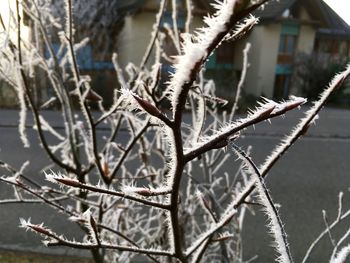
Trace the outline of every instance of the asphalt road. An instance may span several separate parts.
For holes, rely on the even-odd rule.
[[[325,109],[321,114],[316,126],[311,128],[306,136],[296,143],[271,171],[266,181],[275,202],[281,205],[280,212],[286,228],[295,262],[300,262],[309,245],[318,234],[324,229],[324,225],[321,211],[325,209],[328,214],[328,220],[332,221],[336,216],[338,195],[339,191],[344,191],[344,210],[350,209],[350,194],[348,190],[350,183],[350,111],[331,109]],[[56,230],[65,230],[68,236],[73,236],[80,232],[78,228],[65,220],[63,216],[56,213],[42,205],[25,205],[0,205],[0,248],[6,248],[54,253],[76,253],[69,249],[45,249],[40,243],[40,239],[31,233],[18,228],[19,217],[31,218],[34,223],[45,220],[46,224]],[[16,126],[17,120],[17,114],[13,111],[0,110],[0,159],[8,162],[18,167],[28,159],[31,163],[27,173],[36,178],[43,178],[39,170],[49,162],[43,154],[36,139],[35,131],[29,132],[32,143],[31,148],[24,150],[19,140]],[[238,144],[244,147],[249,145],[253,146],[252,158],[258,163],[262,162],[280,140],[282,136],[288,132],[302,115],[302,111],[296,111],[283,118],[274,119],[271,124],[265,123],[249,129],[245,133],[245,137],[239,140]],[[244,253],[246,260],[256,254],[260,257],[254,262],[273,262],[275,253],[269,245],[273,241],[266,233],[266,218],[261,212],[257,211],[257,215],[253,216],[248,213],[244,229]],[[317,249],[310,262],[328,262],[331,246],[329,240],[325,239]],[[350,219],[339,226],[333,234],[336,239],[350,227]],[[0,198],[9,198],[7,186],[0,184]],[[54,118],[54,113],[47,112],[48,118]],[[56,125],[61,126],[58,121]]]

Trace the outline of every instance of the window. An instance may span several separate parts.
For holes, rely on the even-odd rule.
[[[275,79],[274,90],[274,95],[273,95],[275,99],[281,99],[286,98],[289,96],[290,80],[290,75],[276,75]]]
[[[217,49],[215,52],[216,52],[216,60],[217,64],[233,64],[234,54],[234,43],[232,42],[223,42]]]
[[[295,51],[296,45],[296,36],[292,35],[287,35],[283,34],[280,36],[279,51],[277,62],[277,64],[284,65],[288,65],[293,63],[293,59]]]
[[[161,22],[161,27],[164,27],[165,24],[167,24],[171,27],[173,27],[173,22],[172,12],[170,11],[165,11],[162,17]],[[185,26],[185,24],[186,16],[184,12],[179,11],[178,13],[177,11],[177,19],[176,17],[177,26],[179,30],[183,30]]]
[[[293,58],[295,53],[297,42],[297,38],[299,34],[299,29],[300,31],[299,25],[294,23],[283,23],[281,27],[281,33],[279,42],[278,57],[277,64],[284,65],[289,65],[293,63]]]
[[[278,99],[287,98],[289,94],[290,86],[290,82],[291,76],[293,72],[293,66],[294,58],[297,42],[297,38],[299,34],[299,25],[295,23],[283,23],[281,29],[281,35],[280,35],[278,52],[277,63],[275,71],[276,74],[274,86],[274,98]]]
[[[296,36],[292,35],[286,35],[282,34],[280,37],[279,52],[279,54],[286,54],[293,55],[295,50],[296,42]]]

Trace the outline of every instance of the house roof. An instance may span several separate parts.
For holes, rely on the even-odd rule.
[[[258,17],[263,21],[270,21],[274,20],[282,15],[282,14],[285,10],[290,8],[296,1],[297,0],[281,0],[277,1],[275,0],[271,0],[266,4],[265,3],[264,7],[259,9],[254,12],[254,16],[255,15]]]
[[[320,9],[322,13],[327,21],[328,27],[326,28],[320,28],[317,32],[317,37],[321,38],[324,37],[335,37],[339,38],[350,39],[350,26],[335,12],[326,3],[322,1],[320,1]]]
[[[259,17],[262,23],[267,22],[273,22],[281,18],[283,13],[287,10],[302,5],[307,9],[310,14],[312,22],[318,22],[317,37],[329,37],[350,39],[350,26],[330,7],[322,0],[270,0],[264,7],[257,10],[253,14]],[[119,1],[120,5],[120,9],[124,11],[123,13],[132,13],[138,11],[148,0],[130,0],[128,1]],[[205,12],[205,10],[209,11],[212,9],[210,4],[216,1],[214,0],[193,0],[193,4],[195,5],[197,11]]]
[[[277,0],[272,0],[266,4],[263,9],[257,10],[254,14],[261,19],[262,22],[269,22],[276,21],[276,19],[280,19],[282,15],[285,10],[290,9],[298,5],[304,5],[310,13],[312,19],[319,22],[319,27],[317,31],[317,36],[322,37],[330,37],[345,38],[350,39],[350,26],[330,7],[322,0],[283,0],[275,1]]]

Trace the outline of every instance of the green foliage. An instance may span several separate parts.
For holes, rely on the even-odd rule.
[[[332,79],[334,75],[340,72],[346,65],[346,63],[337,62],[333,62],[325,66],[320,63],[313,57],[309,55],[304,54],[300,54],[295,65],[295,77],[297,81],[301,88],[302,96],[306,97],[310,100],[315,100]],[[336,92],[329,98],[329,102],[333,104],[337,104],[339,106],[344,106],[350,102],[350,95],[346,93],[346,89],[350,87],[348,80],[347,82],[343,84],[347,86],[341,89]]]

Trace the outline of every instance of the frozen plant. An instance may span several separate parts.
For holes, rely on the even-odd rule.
[[[181,35],[177,27],[167,28],[178,54],[174,59],[164,49],[164,37],[159,29],[161,18],[167,5],[165,0],[161,0],[150,42],[140,65],[129,64],[125,70],[119,67],[117,53],[112,58],[119,81],[111,108],[104,108],[100,97],[91,85],[90,77],[82,74],[77,63],[77,51],[89,42],[87,37],[75,43],[75,22],[74,9],[84,5],[74,4],[72,0],[65,0],[64,26],[55,11],[60,1],[29,0],[17,1],[8,23],[1,18],[0,47],[0,76],[17,91],[20,107],[19,133],[25,146],[30,147],[26,132],[26,117],[28,109],[33,115],[36,129],[43,149],[52,162],[52,168],[45,171],[46,183],[37,182],[25,173],[25,165],[19,170],[0,160],[0,166],[6,174],[0,180],[14,188],[14,197],[0,203],[43,203],[53,208],[81,227],[86,237],[78,241],[66,238],[63,232],[58,233],[41,223],[33,223],[28,219],[20,219],[20,226],[41,235],[46,246],[51,247],[63,246],[90,251],[95,262],[131,262],[136,256],[151,262],[199,262],[204,259],[209,262],[244,262],[241,232],[246,211],[251,203],[260,203],[269,220],[268,229],[274,239],[273,245],[277,252],[276,262],[294,262],[281,219],[264,180],[270,170],[281,157],[308,129],[332,92],[340,87],[350,73],[350,66],[335,77],[295,128],[267,157],[260,167],[249,156],[249,148],[246,152],[236,145],[246,128],[285,114],[305,103],[307,99],[293,96],[289,100],[277,102],[264,98],[244,117],[238,118],[234,115],[248,66],[250,48],[255,48],[248,43],[243,51],[244,65],[231,114],[221,110],[226,101],[215,96],[215,82],[204,78],[205,63],[214,50],[224,41],[235,41],[251,30],[258,21],[251,13],[269,1],[226,0],[213,2],[215,13],[203,19],[205,26],[190,34],[189,29],[191,18],[191,1],[187,0],[186,32]],[[55,96],[43,103],[34,100],[34,93],[38,87],[35,78],[39,72],[45,76]],[[31,43],[22,39],[21,9],[34,23],[37,35]],[[58,131],[43,115],[44,109],[52,105],[59,110],[64,129]],[[344,262],[350,249],[342,244],[348,233],[335,244],[331,262]],[[162,59],[172,60],[174,70],[165,86],[161,84]],[[339,217],[311,246],[305,257],[305,261],[319,240],[350,213],[343,213],[340,202]],[[233,156],[237,156],[243,162],[236,172],[226,171],[224,164]],[[56,53],[50,40],[51,34],[57,30],[60,47]],[[108,126],[109,136],[100,138],[99,128]],[[176,1],[171,1],[173,18],[176,23]],[[92,111],[91,103],[97,103],[99,111]],[[49,57],[44,56],[41,45],[48,51]],[[98,1],[91,1],[88,6],[95,5]],[[50,28],[50,21],[56,29]],[[127,132],[126,140],[121,138]]]

